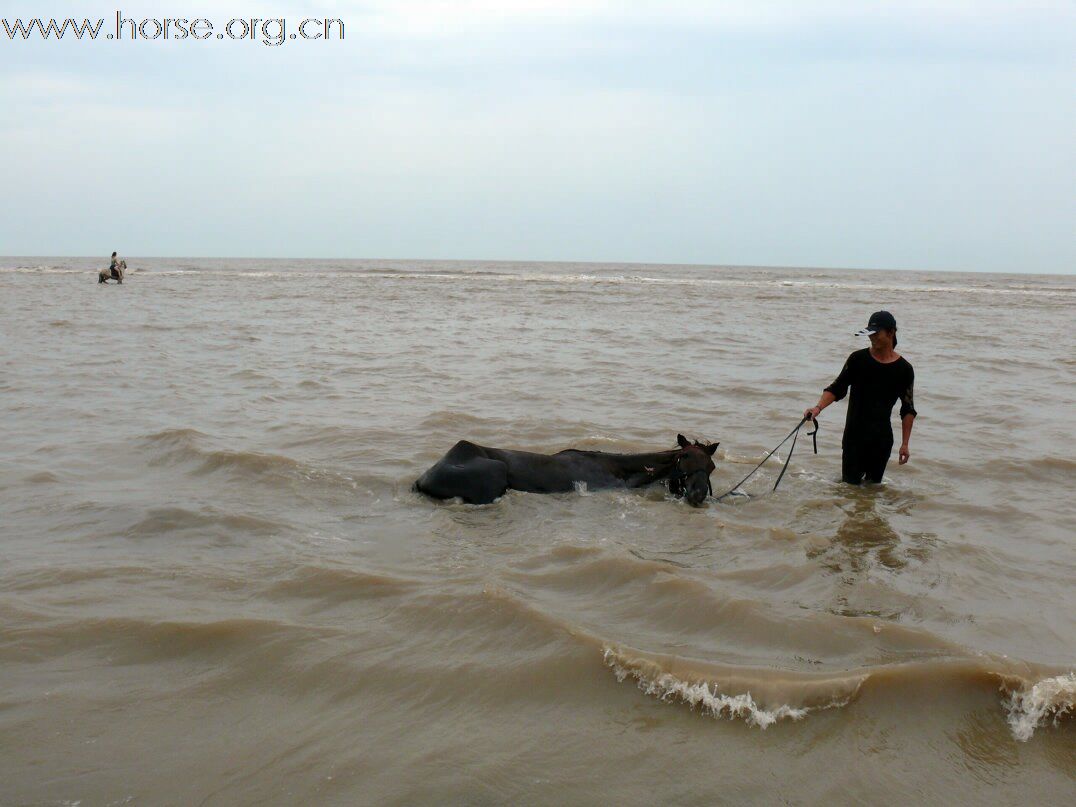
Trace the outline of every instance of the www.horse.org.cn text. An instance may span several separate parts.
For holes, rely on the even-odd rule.
[[[118,10],[112,18],[20,19],[0,18],[0,29],[10,41],[42,40],[47,41],[73,40],[96,42],[163,42],[240,41],[257,42],[270,47],[280,46],[290,41],[344,41],[346,24],[340,19],[307,18],[297,22],[279,18],[266,19],[254,17],[234,18],[220,25],[203,18],[128,19]]]

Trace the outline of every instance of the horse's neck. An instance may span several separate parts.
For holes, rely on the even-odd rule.
[[[643,472],[652,475],[655,479],[667,476],[674,466],[675,462],[676,450],[657,452],[640,454],[620,455],[617,462],[618,467],[624,474],[631,474]]]

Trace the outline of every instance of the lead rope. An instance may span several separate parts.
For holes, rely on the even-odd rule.
[[[719,501],[737,492],[739,488],[761,468],[770,457],[790,439],[792,439],[792,444],[781,471],[773,487],[774,492],[783,478],[788,466],[798,438],[798,434],[806,422],[813,420],[815,429],[807,434],[812,437],[814,454],[818,454],[817,445],[817,435],[819,427],[818,420],[804,417],[794,429],[772,450],[764,458],[753,470],[738,483],[725,493],[714,499]],[[750,494],[742,493],[738,495],[749,496]]]

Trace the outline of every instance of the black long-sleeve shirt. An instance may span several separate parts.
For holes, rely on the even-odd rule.
[[[851,353],[837,378],[825,390],[833,394],[836,400],[841,400],[851,390],[845,426],[845,438],[868,439],[887,439],[892,442],[891,413],[897,399],[901,401],[900,416],[916,415],[913,399],[914,371],[911,364],[902,357],[891,363],[884,364],[874,359],[867,348]]]

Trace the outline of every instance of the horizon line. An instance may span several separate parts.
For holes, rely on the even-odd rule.
[[[589,260],[556,259],[552,260],[509,258],[424,258],[420,257],[400,258],[378,257],[323,257],[208,255],[144,255],[134,254],[123,258],[150,260],[188,260],[299,261],[308,263],[322,261],[332,262],[337,261],[453,263],[524,264],[579,264],[599,266],[644,266],[710,269],[787,270],[858,272],[934,273],[990,275],[1033,275],[1067,277],[1076,274],[1076,270],[1065,272],[1040,272],[923,268],[868,266],[836,266],[773,264],[711,263],[642,261]],[[93,255],[49,254],[28,255],[0,255],[0,259],[13,259],[73,258],[91,260],[98,259]]]

